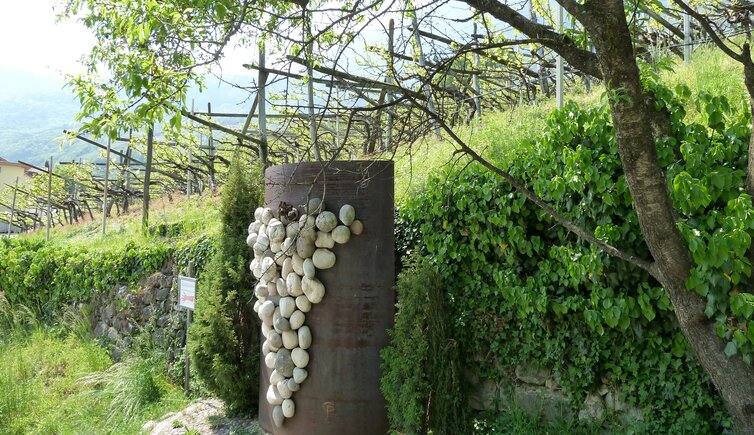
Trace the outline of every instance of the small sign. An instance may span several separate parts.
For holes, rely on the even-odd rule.
[[[179,276],[180,284],[180,299],[178,305],[182,307],[190,310],[194,310],[195,305],[196,283],[196,279],[191,277]]]

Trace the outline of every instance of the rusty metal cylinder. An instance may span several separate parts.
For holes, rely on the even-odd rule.
[[[269,386],[270,369],[261,361],[259,420],[263,430],[276,435],[291,434],[367,435],[387,433],[389,429],[384,399],[380,390],[380,350],[388,344],[387,330],[394,324],[394,170],[392,161],[335,161],[279,165],[268,168],[265,173],[265,204],[276,216],[281,201],[298,208],[302,214],[309,198],[322,198],[326,209],[336,214],[345,203],[355,207],[356,219],[363,221],[363,234],[351,236],[347,243],[334,246],[332,250],[337,258],[334,268],[317,271],[317,277],[324,284],[326,291],[324,299],[306,314],[306,324],[311,328],[313,340],[309,352],[308,376],[294,396],[295,416],[286,419],[281,427],[276,427],[272,419],[273,406],[268,404],[265,395]]]

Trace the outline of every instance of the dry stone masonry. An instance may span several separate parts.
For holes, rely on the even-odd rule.
[[[314,198],[308,201],[306,213],[299,217],[295,208],[275,217],[271,209],[259,207],[255,211],[255,221],[249,225],[247,243],[254,250],[254,258],[249,267],[258,281],[254,292],[257,299],[253,307],[262,321],[262,333],[265,338],[262,349],[266,366],[272,370],[265,399],[273,406],[272,419],[276,427],[281,427],[285,419],[295,416],[295,403],[292,397],[308,376],[309,349],[312,344],[312,332],[306,324],[306,314],[325,297],[326,288],[317,277],[317,270],[331,269],[336,263],[336,255],[330,250],[337,244],[346,244],[352,235],[360,235],[363,230],[363,224],[357,220],[354,207],[347,204],[340,208],[338,215],[326,209],[322,199]]]

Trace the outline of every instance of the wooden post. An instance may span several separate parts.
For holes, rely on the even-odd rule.
[[[564,68],[562,56],[558,55],[556,59],[556,105],[558,109],[563,108],[563,84]],[[558,32],[562,34],[564,27],[564,11],[562,5],[557,5],[557,24]]]
[[[108,212],[108,190],[109,178],[110,160],[111,140],[112,139],[108,138],[106,154],[104,181],[103,204],[102,232],[104,236],[106,233],[106,224]]]
[[[149,224],[149,210],[150,192],[149,194],[153,151],[153,126],[150,126],[147,133],[147,152],[145,166],[143,194],[142,221],[142,231],[147,232]]]
[[[388,64],[387,83],[394,84],[394,20],[391,18],[389,22],[388,35]],[[394,100],[393,92],[387,91],[387,102],[390,108],[387,115],[386,144],[386,148],[389,152],[393,147],[393,125],[394,121],[393,116],[391,113]],[[338,147],[340,146],[338,142]]]
[[[418,64],[423,70],[426,65],[426,62],[421,43],[421,38],[419,33],[418,22],[414,15],[412,18],[412,23],[414,34],[415,44],[415,48],[418,60]],[[432,97],[431,88],[428,83],[426,84],[422,83],[421,86],[425,92],[427,100],[427,107],[430,112],[434,114],[436,111]],[[432,127],[438,137],[440,135],[440,131]],[[431,122],[430,125],[434,127],[435,122]]]
[[[8,230],[7,234],[9,238],[10,237],[12,228],[13,226],[13,221],[15,212],[18,184],[19,178],[17,175],[15,182],[13,195],[12,202],[10,218]]]
[[[51,190],[53,167],[54,163],[53,162],[53,156],[50,156],[48,168],[48,191],[47,204],[48,208],[47,213],[47,217],[46,240],[49,241],[50,239],[50,229],[52,222],[52,218],[51,211],[52,207],[51,202]]]
[[[209,169],[210,185],[210,189],[214,192],[216,188],[215,184],[215,167],[214,165],[215,153],[213,137],[213,130],[210,126],[208,137],[209,159]],[[211,109],[211,103],[208,101],[207,106],[208,115],[211,117],[212,110]],[[201,146],[201,140],[200,143]]]
[[[189,383],[190,377],[190,355],[188,343],[189,330],[189,326],[192,320],[193,315],[193,311],[191,309],[187,309],[186,322],[185,338],[184,347],[185,356],[184,373],[184,388],[187,393],[190,393],[190,387]],[[189,261],[187,272],[187,277],[194,277],[194,261]]]
[[[264,171],[268,163],[268,152],[266,118],[266,82],[268,74],[265,69],[266,57],[265,44],[262,40],[259,44],[259,58],[258,83],[257,104],[259,112],[258,126],[261,140],[258,146],[259,152],[259,158],[262,164],[262,171]]]
[[[691,29],[691,18],[689,14],[684,13],[683,18],[684,48],[683,52],[684,56],[684,61],[686,64],[690,63],[691,59],[692,38]]]
[[[311,37],[311,25],[310,18],[304,8],[303,15],[304,35],[306,47],[307,75],[308,114],[309,118],[310,139],[313,149],[315,159],[319,161],[321,157],[317,141],[317,129],[316,120],[314,114],[313,65],[313,40]]]
[[[478,52],[474,53],[475,64],[475,68],[477,72],[472,77],[473,81],[473,85],[475,93],[474,102],[475,102],[477,119],[481,119],[482,112],[481,97],[481,90],[478,71],[479,72],[481,68],[480,56]],[[477,29],[477,25],[478,24],[474,23],[473,28],[473,33],[474,47],[478,49],[479,46],[478,41]]]
[[[125,165],[125,172],[124,176],[125,180],[125,199],[123,205],[124,214],[128,212],[129,205],[130,187],[130,167],[131,153],[132,151],[131,146],[131,142],[132,136],[130,133],[129,138],[129,144],[126,150]]]

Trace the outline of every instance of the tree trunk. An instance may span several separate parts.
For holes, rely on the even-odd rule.
[[[689,250],[676,224],[665,176],[659,165],[654,139],[648,132],[652,131],[652,109],[642,88],[622,0],[589,1],[583,7],[587,10],[579,18],[593,37],[602,73],[610,95],[611,112],[616,134],[617,146],[644,238],[655,261],[657,276],[670,298],[681,329],[721,395],[732,418],[736,432],[740,434],[754,434],[754,371],[738,356],[727,358],[723,351],[725,344],[715,333],[713,322],[704,315],[706,302],[695,293],[687,290],[685,284],[693,264]]]

